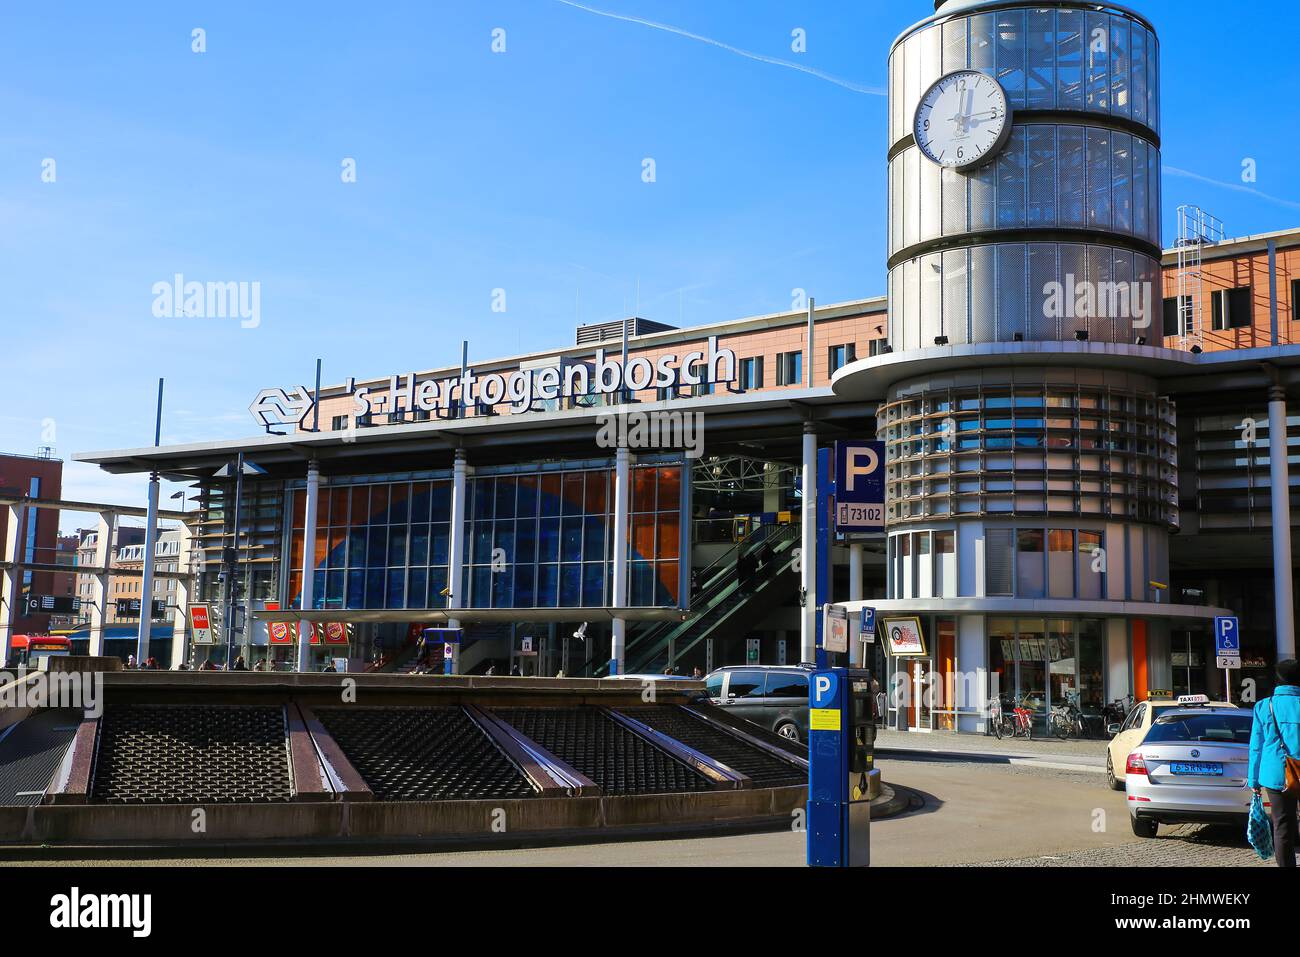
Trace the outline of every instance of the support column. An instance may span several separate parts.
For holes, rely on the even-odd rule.
[[[145,536],[143,548],[143,566],[141,584],[141,606],[137,639],[136,659],[141,668],[150,655],[150,645],[152,625],[152,603],[157,535],[157,517],[159,501],[160,484],[158,472],[154,471],[150,473]]]
[[[314,584],[316,533],[319,489],[319,462],[313,459],[308,462],[305,506],[301,610],[308,611],[314,608]],[[306,672],[310,667],[310,651],[311,623],[300,619],[298,626],[297,671]],[[235,531],[236,553],[238,557],[238,527]]]
[[[103,635],[108,618],[109,573],[117,524],[117,514],[111,511],[100,513],[94,561],[94,566],[104,571],[92,575],[89,645],[89,655],[101,657],[104,653]]]
[[[456,450],[454,464],[449,535],[448,574],[448,609],[457,609],[465,607],[463,601],[463,565],[464,561],[468,466],[465,450]],[[450,673],[458,673],[461,648],[459,643],[453,647]],[[450,618],[447,625],[452,628],[461,628],[460,619]]]
[[[176,579],[170,663],[171,670],[175,670],[188,659],[189,633],[188,607],[195,584],[191,576]],[[177,562],[177,571],[189,576],[193,559],[193,530],[190,523],[182,523]]]
[[[849,601],[863,601],[863,545],[859,542],[850,542],[849,547]],[[857,649],[850,648],[849,661],[857,659],[859,667],[867,667],[866,654],[867,645],[859,637]],[[855,629],[850,628],[850,634]]]
[[[1279,660],[1295,657],[1296,650],[1293,605],[1291,543],[1291,512],[1290,508],[1286,397],[1284,387],[1275,383],[1269,390],[1269,433],[1271,516],[1275,605],[1276,652]]]
[[[6,532],[0,559],[9,566],[0,573],[0,666],[7,665],[12,649],[12,640],[21,594],[20,546],[23,524],[23,510],[15,505],[8,505]]]
[[[622,609],[628,606],[628,536],[630,489],[630,451],[621,446],[616,453],[615,464],[613,557],[613,574],[611,603],[616,608]],[[611,656],[608,672],[611,676],[625,672],[626,619],[617,617],[613,620],[611,634]]]
[[[816,617],[819,612],[816,590],[816,558],[817,438],[813,424],[809,422],[804,424],[802,463],[801,549],[800,558],[801,592],[803,603],[801,610],[801,635],[800,662],[816,662]]]

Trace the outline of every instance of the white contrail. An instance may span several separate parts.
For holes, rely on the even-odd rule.
[[[1246,193],[1276,204],[1290,208],[1300,210],[1300,202],[1279,197],[1266,193],[1247,185],[1214,179],[1186,170],[1165,165],[1163,169],[1166,174],[1187,178],[1228,189]]]
[[[711,38],[689,32],[680,28],[629,15],[624,15],[598,9],[570,0],[555,0],[560,3],[595,15],[642,25],[708,44],[750,59],[798,71],[832,83],[853,92],[884,97],[888,95],[888,91],[880,88],[864,86],[847,81],[821,71],[790,62],[741,49]]]

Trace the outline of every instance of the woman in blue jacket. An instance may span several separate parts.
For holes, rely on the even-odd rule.
[[[1277,665],[1278,684],[1272,696],[1255,704],[1250,749],[1248,784],[1258,794],[1262,787],[1271,808],[1277,864],[1281,867],[1296,867],[1297,796],[1282,794],[1285,784],[1285,756],[1300,758],[1300,664],[1294,659],[1285,659]]]

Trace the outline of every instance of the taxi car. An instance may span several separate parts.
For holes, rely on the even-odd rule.
[[[1132,830],[1138,837],[1155,838],[1160,824],[1205,823],[1245,823],[1253,794],[1247,786],[1249,751],[1253,712],[1230,706],[1210,706],[1202,695],[1201,701],[1162,710],[1139,745],[1127,755],[1125,785]]]
[[[1183,696],[1176,700],[1172,697],[1152,697],[1134,706],[1121,724],[1112,724],[1106,730],[1112,736],[1107,749],[1106,775],[1108,784],[1112,790],[1121,791],[1125,788],[1126,767],[1128,756],[1145,737],[1155,720],[1167,710],[1183,705],[1202,702],[1213,707],[1232,707],[1228,702],[1211,702],[1203,695]]]

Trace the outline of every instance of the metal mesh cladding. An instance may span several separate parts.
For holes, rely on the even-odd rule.
[[[317,708],[316,714],[380,801],[409,801],[526,798],[535,794],[522,772],[458,706],[423,708],[363,708],[349,707]]]
[[[608,795],[695,791],[708,789],[708,783],[701,775],[593,708],[551,708],[496,708],[492,712],[581,773],[593,780]]]
[[[617,709],[623,714],[652,728],[702,753],[751,778],[755,787],[760,788],[807,784],[807,772],[732,735],[686,713],[677,706],[643,706]]]
[[[92,793],[95,803],[259,803],[291,800],[291,787],[283,707],[159,705],[114,705],[106,709],[101,722]]]

